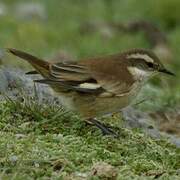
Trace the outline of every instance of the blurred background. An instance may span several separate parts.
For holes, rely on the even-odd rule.
[[[0,0],[0,56],[3,66],[13,67],[27,69],[31,68],[25,63],[13,56],[7,55],[2,48],[10,47],[26,51],[30,53],[50,61],[73,60],[87,57],[117,53],[130,48],[145,48],[152,49],[160,58],[163,63],[176,74],[175,78],[160,76],[152,81],[143,91],[142,95],[150,99],[137,107],[148,110],[154,119],[159,119],[159,124],[163,124],[162,130],[178,134],[179,130],[180,114],[180,49],[180,0],[174,0],[110,0],[45,0],[23,1],[21,0]],[[173,124],[169,131],[169,123]]]

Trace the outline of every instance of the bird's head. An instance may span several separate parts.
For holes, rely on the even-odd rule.
[[[127,60],[128,64],[128,69],[133,76],[137,79],[141,78],[143,81],[143,79],[147,79],[153,75],[154,75],[160,72],[160,73],[164,73],[169,75],[173,75],[175,74],[166,69],[159,59],[152,51],[141,49],[134,49],[124,53],[125,59]]]

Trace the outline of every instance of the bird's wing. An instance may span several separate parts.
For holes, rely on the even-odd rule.
[[[55,89],[61,91],[67,90],[65,91],[69,90],[86,93],[95,94],[100,93],[105,91],[103,89],[92,76],[87,67],[82,65],[80,65],[75,62],[69,62],[67,63],[56,63],[51,65],[50,68],[50,73],[51,77],[47,79],[37,80],[36,81],[36,82],[48,84],[57,88]]]
[[[50,73],[52,77],[53,78],[49,79],[40,80],[37,82],[45,83],[58,86],[59,84],[59,90],[62,86],[65,88],[69,90],[73,90],[75,91],[89,93],[94,94],[98,94],[103,97],[110,96],[119,96],[124,95],[124,94],[129,92],[133,84],[133,81],[128,80],[122,75],[124,70],[120,70],[124,68],[117,66],[118,65],[114,61],[110,63],[108,61],[102,62],[98,61],[94,61],[94,63],[90,63],[91,61],[90,59],[89,61],[80,63],[73,62],[61,63],[52,64],[50,68]],[[127,71],[126,73],[127,77],[129,75]]]

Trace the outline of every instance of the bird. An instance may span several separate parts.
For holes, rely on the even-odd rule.
[[[104,135],[108,135],[119,136],[112,129],[97,119],[97,118],[110,113],[117,112],[131,104],[135,100],[141,89],[148,80],[155,75],[161,73],[174,76],[175,74],[165,68],[165,66],[161,63],[159,59],[151,50],[143,49],[131,49],[115,54],[89,58],[80,59],[79,61],[56,62],[49,62],[25,52],[12,48],[8,48],[7,51],[12,54],[30,63],[35,69],[35,71],[28,72],[27,74],[40,74],[43,79],[34,80],[35,82],[49,85],[61,98],[64,106],[70,110],[79,112],[85,121],[98,127]]]

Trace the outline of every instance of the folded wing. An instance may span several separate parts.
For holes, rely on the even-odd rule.
[[[60,91],[63,87],[67,89],[65,90],[70,90],[79,92],[95,94],[99,94],[101,97],[118,96],[124,95],[124,94],[129,92],[132,88],[133,82],[127,81],[122,76],[123,72],[119,72],[119,67],[117,67],[117,64],[113,62],[109,64],[109,62],[107,61],[103,62],[103,67],[101,61],[100,65],[98,59],[96,63],[88,63],[92,60],[90,60],[86,63],[87,62],[79,62],[81,63],[75,62],[60,63],[52,64],[50,68],[51,79],[49,79],[39,80],[38,82],[54,85],[59,88]],[[113,66],[113,71],[109,69],[112,68],[112,64]],[[114,74],[117,70],[118,74],[116,73]]]

